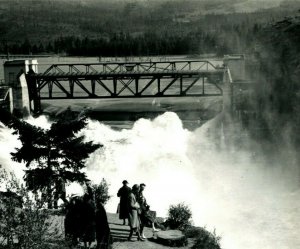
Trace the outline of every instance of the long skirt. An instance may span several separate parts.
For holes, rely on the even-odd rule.
[[[139,228],[140,226],[140,218],[137,210],[134,209],[130,211],[129,214],[129,224],[130,228]]]
[[[155,217],[152,217],[149,211],[143,211],[140,216],[140,219],[143,226],[148,226],[152,227],[151,226],[155,219],[153,218]]]

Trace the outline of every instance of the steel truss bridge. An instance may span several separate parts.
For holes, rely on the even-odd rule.
[[[157,97],[181,97],[188,96],[192,97],[221,96],[223,93],[221,86],[223,82],[225,68],[214,66],[211,62],[202,60],[186,60],[188,61],[144,62],[108,62],[89,64],[84,63],[80,64],[53,64],[42,73],[29,72],[26,76],[29,90],[30,99],[34,101],[34,111],[41,111],[41,100],[48,99],[88,99],[111,98],[134,98]]]

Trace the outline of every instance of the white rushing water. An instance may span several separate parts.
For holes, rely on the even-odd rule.
[[[135,122],[132,128],[117,131],[102,123],[89,120],[87,126],[82,132],[88,141],[92,140],[96,143],[100,143],[105,146],[93,153],[87,161],[87,174],[92,181],[99,183],[103,177],[110,183],[110,193],[112,197],[106,208],[108,212],[116,212],[118,201],[116,194],[124,179],[128,180],[131,186],[136,183],[146,183],[145,195],[152,209],[157,211],[158,216],[166,216],[169,205],[184,202],[189,205],[193,213],[193,221],[195,225],[206,226],[211,232],[215,227],[217,235],[222,237],[221,244],[223,249],[275,249],[300,248],[299,230],[300,224],[299,214],[300,208],[299,199],[300,195],[299,186],[299,168],[293,160],[292,152],[289,161],[270,164],[267,157],[258,152],[237,150],[232,148],[228,149],[221,133],[221,139],[215,140],[211,134],[220,133],[218,128],[219,119],[215,118],[194,131],[189,131],[183,128],[181,121],[175,113],[167,112],[153,120],[141,119]],[[17,163],[11,162],[9,153],[20,144],[7,128],[0,128],[0,145],[1,149],[0,162],[6,168],[18,167]],[[30,121],[43,127],[50,126],[44,116]],[[69,193],[81,190],[73,184],[68,190]],[[246,136],[242,143],[249,142]],[[256,150],[259,152],[259,143]]]

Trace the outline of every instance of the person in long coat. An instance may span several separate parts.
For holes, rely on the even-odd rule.
[[[96,226],[95,221],[95,206],[91,195],[86,193],[83,197],[82,209],[80,210],[82,211],[81,216],[82,219],[81,224],[83,233],[82,234],[82,240],[84,243],[84,247],[86,248],[90,248],[92,243],[95,239],[95,230]]]
[[[128,202],[128,198],[131,191],[130,187],[127,186],[128,183],[127,180],[122,181],[123,185],[119,190],[117,194],[118,197],[120,197],[119,215],[119,219],[123,219],[123,225],[127,224],[126,223],[126,219],[130,218],[129,217]]]
[[[82,229],[81,225],[82,221],[81,216],[81,212],[82,200],[77,196],[73,197],[72,197],[66,206],[65,227],[65,237],[67,241],[71,243],[72,246],[77,246],[78,242],[78,240],[82,235]]]
[[[140,210],[140,206],[136,199],[137,196],[139,192],[139,185],[135,184],[136,185],[133,185],[131,193],[129,194],[128,203],[129,215],[129,219],[130,233],[128,239],[129,241],[133,241],[132,238],[134,231],[138,237],[138,240],[144,241],[144,240],[140,235],[140,216],[139,218]]]
[[[96,216],[95,214],[96,222],[96,237],[97,245],[96,249],[106,249],[110,248],[110,230],[108,222],[107,215],[105,209],[103,205],[100,201],[96,201]]]

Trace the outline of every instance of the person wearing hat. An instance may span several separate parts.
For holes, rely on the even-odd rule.
[[[150,207],[147,202],[143,194],[143,192],[145,188],[146,185],[143,183],[141,183],[139,189],[137,200],[140,206],[141,211],[140,218],[141,222],[140,229],[141,236],[144,240],[146,238],[143,231],[145,226],[148,224],[152,226],[153,232],[157,232],[160,230],[155,228],[155,221],[154,217],[152,217],[149,211],[150,211]]]
[[[131,188],[127,186],[128,182],[129,181],[125,180],[122,183],[123,185],[119,190],[117,194],[118,197],[120,197],[119,212],[119,219],[123,219],[123,225],[126,225],[126,219],[130,218],[129,217],[128,202],[129,195],[131,191]]]

